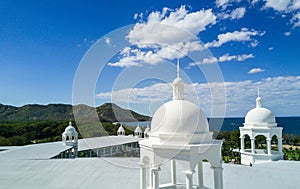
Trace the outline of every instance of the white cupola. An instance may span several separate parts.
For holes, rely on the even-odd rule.
[[[134,133],[135,137],[140,138],[142,138],[142,130],[139,125],[139,123],[135,129]]]
[[[69,146],[77,146],[78,142],[78,134],[76,130],[72,125],[72,123],[70,119],[69,124],[65,129],[65,130],[62,134],[62,140],[64,145]]]
[[[252,109],[246,114],[244,126],[239,128],[240,129],[241,151],[240,149],[241,157],[241,163],[245,165],[249,165],[251,166],[256,163],[259,162],[274,161],[278,160],[283,159],[282,146],[282,128],[277,126],[276,120],[274,115],[269,109],[262,107],[262,99],[259,93],[259,88],[258,91],[258,96],[256,99],[256,107]],[[255,144],[256,137],[260,135],[266,137],[266,149],[256,149]],[[277,137],[278,150],[272,150],[271,143],[273,136]],[[245,144],[245,139],[247,135],[250,139],[251,143],[251,149],[246,149]]]
[[[141,171],[140,180],[140,189],[144,189],[148,188],[155,189],[164,188],[168,186],[167,188],[205,188],[203,181],[203,175],[204,177],[202,161],[207,159],[210,163],[213,171],[214,189],[222,189],[222,172],[221,149],[222,141],[212,139],[212,132],[209,131],[209,127],[207,119],[202,110],[196,105],[191,102],[184,99],[184,83],[179,74],[179,59],[177,62],[177,76],[173,82],[173,99],[159,107],[152,117],[151,126],[151,132],[148,133],[147,129],[145,130],[144,135],[145,136],[149,135],[149,137],[139,141],[140,149],[140,167]],[[171,162],[171,183],[160,183],[159,178],[159,173],[162,164],[167,162]],[[177,159],[183,167],[186,181],[185,185],[177,183],[176,176],[176,163]],[[193,174],[197,172],[198,176],[198,185],[193,184]],[[148,177],[150,180],[146,182],[147,173],[149,173]],[[147,183],[149,183],[150,187],[147,187]],[[150,170],[146,170],[148,166]]]
[[[125,136],[125,130],[122,125],[123,124],[121,124],[117,131],[117,136]]]

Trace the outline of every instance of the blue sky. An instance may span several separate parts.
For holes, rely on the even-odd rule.
[[[221,105],[226,107],[226,116],[242,116],[255,105],[256,91],[259,86],[265,106],[271,109],[277,116],[300,116],[300,66],[299,61],[300,47],[300,0],[240,0],[184,1],[87,1],[0,1],[0,92],[1,90],[0,103],[21,106],[25,104],[73,103],[72,92],[74,79],[82,58],[92,46],[100,42],[104,44],[99,50],[99,54],[105,53],[105,47],[114,46],[117,42],[108,33],[118,31],[120,27],[128,26],[128,32],[122,36],[129,45],[121,49],[124,53],[117,53],[111,60],[101,64],[106,64],[96,82],[93,102],[97,105],[111,101],[113,93],[113,102],[145,114],[151,115],[159,105],[171,98],[170,83],[175,75],[175,69],[176,57],[180,58],[182,75],[187,83],[186,88],[187,98],[191,100],[199,98],[199,105],[207,115],[211,115],[211,102],[222,103],[212,97],[202,69],[220,68],[224,82],[226,102]],[[201,42],[184,38],[182,33],[173,34],[170,28],[150,27],[154,24],[165,24],[193,34]],[[200,53],[208,51],[195,62],[189,58],[189,53]],[[167,47],[158,47],[153,45],[143,46],[143,42],[163,42]],[[187,57],[169,51],[168,47],[179,48],[181,52],[187,52]],[[152,79],[140,77],[144,74],[154,75]],[[136,82],[131,85],[126,84],[126,80]],[[127,78],[120,80],[124,73]],[[172,33],[163,37],[168,31]],[[167,37],[171,41],[165,41]]]

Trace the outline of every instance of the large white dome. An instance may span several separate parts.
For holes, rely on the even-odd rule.
[[[152,119],[151,126],[151,132],[154,136],[156,133],[163,134],[174,134],[178,133],[179,134],[192,135],[196,133],[205,133],[209,132],[209,127],[207,119],[204,113],[194,104],[186,100],[174,100],[166,103],[161,106],[155,113]]]

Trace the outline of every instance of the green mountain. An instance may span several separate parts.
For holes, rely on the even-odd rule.
[[[35,104],[25,105],[21,107],[15,107],[13,106],[0,104],[0,121],[33,121],[54,120],[52,121],[74,119],[73,112],[74,111],[76,112],[76,116],[81,115],[89,117],[90,114],[95,114],[95,108],[85,105],[78,105],[74,106],[66,104],[59,104],[39,105]],[[100,120],[104,122],[133,121],[139,120],[140,121],[145,121],[150,119],[150,117],[139,114],[131,110],[121,108],[115,104],[111,103],[106,103],[98,107],[96,107],[96,111],[98,115]]]

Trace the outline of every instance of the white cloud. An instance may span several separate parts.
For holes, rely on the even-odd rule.
[[[271,8],[278,12],[277,13],[281,14],[282,18],[284,18],[288,16],[290,17],[290,23],[293,24],[293,28],[298,27],[300,27],[300,0],[264,0],[265,4],[263,8],[263,9],[267,8]],[[290,32],[286,32],[285,35],[288,36],[289,36]]]
[[[239,19],[243,18],[246,12],[246,9],[243,7],[239,8],[236,8],[233,12],[232,10],[231,17],[233,19]]]
[[[260,68],[253,68],[247,72],[249,73],[247,74],[254,74],[262,72],[266,71],[265,70]]]
[[[214,95],[212,98],[211,87],[214,89],[225,87],[226,91],[225,97],[226,99],[226,116],[244,116],[251,108],[255,107],[255,100],[257,93],[257,88],[261,88],[261,95],[263,99],[263,106],[268,107],[274,112],[276,116],[283,115],[289,115],[287,116],[295,115],[299,116],[300,108],[299,94],[300,88],[300,76],[280,76],[278,77],[268,78],[257,81],[248,80],[236,82],[212,83],[199,83],[185,84],[185,98],[196,103],[197,103],[199,98],[200,106],[203,109],[207,116],[211,116],[212,101],[215,106],[222,106],[224,102],[224,96]],[[170,84],[162,83],[158,83],[153,85],[141,88],[129,88],[111,92],[102,92],[96,95],[97,97],[105,100],[112,100],[116,103],[130,104],[144,104],[145,106],[152,102],[165,102],[172,99],[172,88]],[[149,107],[145,107],[145,111],[147,111]]]
[[[143,63],[149,64],[156,64],[161,61],[158,60],[180,58],[191,52],[203,50],[205,47],[201,44],[196,36],[202,31],[206,30],[207,26],[216,24],[216,16],[213,14],[211,9],[192,12],[188,11],[185,6],[182,6],[174,11],[168,8],[164,8],[161,12],[159,11],[151,12],[147,18],[146,21],[137,23],[129,33],[127,37],[126,37],[130,44],[139,48],[139,51],[132,51],[129,53],[123,55],[118,62],[112,62],[108,64],[111,66],[120,66],[125,67],[143,65]],[[154,61],[150,61],[150,58],[154,58]],[[148,52],[141,52],[146,51]]]
[[[226,8],[226,7],[230,0],[216,0],[216,4],[219,8],[220,7]]]
[[[133,45],[136,45],[140,47],[145,47],[145,45],[150,45],[152,48],[151,43],[161,43],[165,44],[172,45],[179,42],[186,42],[191,40],[191,35],[186,32],[196,35],[200,32],[205,30],[208,25],[212,25],[216,23],[216,16],[213,14],[211,9],[198,11],[189,13],[185,6],[181,6],[180,8],[175,11],[171,12],[167,16],[166,11],[170,11],[169,9],[165,9],[161,12],[151,12],[147,19],[147,22],[141,23],[137,23],[129,33],[127,37],[128,41]]]
[[[204,58],[203,60],[199,62],[195,62],[189,63],[189,67],[188,68],[193,66],[205,64],[209,64],[225,62],[234,61],[243,61],[247,59],[254,58],[254,56],[253,54],[249,54],[235,55],[224,54],[218,58],[214,57]]]
[[[275,48],[273,47],[269,47],[268,50],[271,51]]]
[[[288,8],[289,3],[290,5],[291,0],[264,0],[266,1],[265,6],[265,7],[269,7],[272,8],[277,11],[286,11]]]
[[[243,18],[246,12],[246,8],[242,7],[238,8],[237,8],[233,10],[230,13],[229,9],[228,11],[222,11],[222,12],[218,14],[218,18],[222,20],[222,19],[226,19],[237,20]]]
[[[291,21],[292,21],[294,29],[296,27],[300,27],[300,13],[298,13],[294,15]]]
[[[239,61],[243,61],[247,59],[254,58],[254,55],[253,54],[249,54],[235,55],[231,55],[231,56],[228,54],[226,54],[220,57],[219,58],[219,62],[231,61],[234,60]]]
[[[245,54],[237,56],[237,60],[239,61],[243,61],[247,59],[254,58],[254,55],[252,54]]]
[[[235,59],[236,59],[237,56],[233,55],[230,56],[229,54],[226,54],[220,57],[219,58],[219,62],[231,61]]]
[[[241,31],[228,32],[224,34],[219,34],[217,38],[219,39],[205,44],[205,47],[219,47],[224,44],[230,42],[240,42],[249,41],[253,41],[252,37],[255,36],[260,36],[264,35],[264,32],[260,32],[253,29],[249,30],[248,28],[242,28]]]
[[[291,34],[291,32],[285,32],[284,35],[286,36],[290,36]]]

